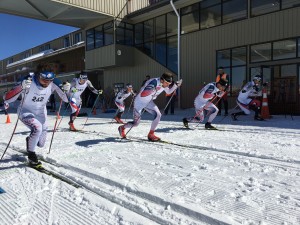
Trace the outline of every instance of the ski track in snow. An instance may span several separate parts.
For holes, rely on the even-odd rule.
[[[24,150],[25,138],[29,132],[21,122],[11,145],[0,169],[0,187],[11,191],[0,195],[0,201],[4,203],[0,205],[0,224],[157,224],[300,224],[300,166],[299,117],[295,117],[294,123],[285,128],[287,120],[283,117],[261,122],[254,121],[250,122],[238,121],[231,122],[228,118],[216,125],[225,131],[205,131],[202,123],[193,130],[182,129],[181,117],[172,117],[175,121],[161,121],[156,131],[157,135],[176,144],[154,143],[145,141],[151,122],[143,120],[140,126],[131,130],[127,137],[133,137],[132,141],[122,140],[118,137],[117,124],[109,124],[111,118],[90,118],[85,128],[86,133],[65,131],[67,122],[63,120],[60,131],[56,133],[50,155],[46,154],[49,147],[49,140],[44,149],[37,149],[37,153],[51,164],[43,163],[50,169],[69,178],[83,187],[78,189],[58,180],[24,166],[25,157],[17,151]],[[9,139],[13,126],[0,124],[3,128],[10,126],[5,133],[1,131],[1,140]],[[76,122],[79,128],[84,119],[78,118]],[[49,117],[49,128],[54,122],[54,117]],[[1,141],[2,150],[7,142]],[[51,137],[51,132],[48,132],[48,141]]]

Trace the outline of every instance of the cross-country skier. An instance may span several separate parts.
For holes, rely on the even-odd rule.
[[[148,140],[153,141],[158,141],[161,139],[155,135],[154,132],[159,122],[161,117],[161,113],[159,109],[153,100],[160,94],[164,91],[167,93],[171,93],[178,88],[182,84],[182,80],[177,81],[170,89],[169,87],[173,82],[173,77],[172,73],[166,72],[160,77],[147,80],[138,94],[135,98],[134,105],[134,118],[133,122],[126,123],[118,128],[121,138],[126,138],[125,129],[134,127],[139,125],[143,111],[144,110],[151,114],[156,118],[152,122],[150,130],[148,134]]]
[[[216,129],[215,127],[211,125],[212,122],[218,113],[218,109],[210,100],[214,99],[217,97],[221,98],[227,86],[227,80],[221,79],[220,78],[219,82],[213,82],[208,84],[203,88],[202,88],[197,96],[194,101],[195,110],[196,112],[196,116],[187,118],[183,118],[183,123],[186,128],[188,128],[188,123],[191,122],[203,122],[205,115],[204,117],[204,112],[206,112],[209,116],[208,120],[205,124],[205,128],[208,129]]]
[[[102,90],[98,90],[93,87],[92,83],[88,79],[87,73],[83,72],[81,72],[79,76],[79,78],[75,78],[72,80],[70,89],[68,93],[68,97],[70,98],[70,104],[72,111],[71,115],[70,116],[69,127],[70,131],[77,131],[77,130],[74,126],[74,121],[79,113],[82,103],[81,95],[87,87],[94,93],[98,95],[102,94],[103,92]]]
[[[35,150],[36,146],[43,147],[45,144],[47,132],[47,112],[46,105],[50,96],[53,91],[56,91],[59,96],[64,102],[68,102],[68,99],[65,93],[55,84],[53,82],[55,75],[53,72],[45,71],[41,71],[43,72],[38,72],[32,76],[32,80],[29,78],[24,80],[17,86],[5,94],[4,99],[6,104],[13,102],[22,94],[22,104],[18,107],[19,118],[31,131],[30,135],[26,139],[26,148],[28,155],[29,165],[37,168],[41,167],[41,163],[38,159],[36,155]]]
[[[233,120],[237,120],[237,117],[241,115],[248,115],[250,114],[250,110],[253,110],[255,113],[254,119],[257,120],[264,120],[259,115],[261,107],[261,101],[255,98],[254,99],[252,98],[261,95],[260,88],[259,88],[261,80],[261,76],[259,75],[255,75],[257,76],[254,76],[253,80],[247,83],[242,89],[239,93],[237,100],[237,103],[242,111],[237,112],[231,114]]]
[[[135,96],[135,93],[133,91],[133,87],[129,82],[126,86],[126,88],[121,89],[117,94],[115,100],[115,104],[116,104],[118,108],[118,112],[116,116],[113,118],[119,123],[124,123],[121,119],[121,117],[125,110],[125,107],[124,100],[130,96]]]

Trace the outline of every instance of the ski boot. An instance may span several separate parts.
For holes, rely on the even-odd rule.
[[[29,166],[37,169],[42,169],[42,167],[43,169],[42,164],[38,159],[35,153],[36,152],[28,151],[27,150],[28,154],[28,162]]]
[[[151,130],[148,134],[148,140],[154,142],[155,142],[162,140],[153,133],[155,132]]]
[[[119,133],[122,138],[126,138],[125,129],[124,125],[120,126],[118,128]]]
[[[210,122],[207,122],[205,125],[205,129],[208,129],[215,130],[217,129],[213,126],[212,126]]]
[[[117,122],[117,123],[121,124],[125,124],[124,123],[119,117],[115,116],[114,118]]]
[[[68,125],[69,123],[69,130],[72,131],[77,131],[77,129],[75,128],[73,123],[69,122]]]
[[[231,116],[232,120],[237,121],[237,115],[234,113],[232,113]]]
[[[254,120],[263,121],[265,120],[263,118],[259,116],[255,116],[254,119]]]
[[[184,127],[189,128],[188,124],[188,120],[185,118],[183,118],[183,121],[182,119]]]

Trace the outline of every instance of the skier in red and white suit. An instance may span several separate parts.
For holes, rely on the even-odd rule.
[[[211,125],[211,123],[214,119],[218,113],[219,110],[210,100],[214,99],[217,95],[220,99],[222,97],[227,86],[227,80],[220,79],[219,82],[213,82],[208,84],[203,88],[199,91],[199,93],[196,98],[195,97],[194,103],[196,114],[196,116],[187,118],[183,118],[183,122],[184,126],[188,128],[188,123],[191,122],[203,122],[204,118],[204,113],[205,111],[209,113],[209,117],[207,123],[206,121],[205,128],[208,129],[216,129],[215,127]]]
[[[160,77],[147,80],[136,97],[134,103],[134,121],[121,126],[118,129],[120,134],[122,138],[126,138],[125,129],[134,127],[139,125],[143,111],[144,110],[155,116],[155,118],[152,122],[150,130],[148,134],[148,140],[153,141],[158,141],[161,139],[155,135],[154,132],[159,122],[161,117],[161,113],[159,109],[153,100],[155,100],[159,94],[160,94],[164,91],[169,94],[175,91],[182,84],[182,80],[177,81],[170,89],[169,87],[173,81],[173,76],[170,72],[166,72]]]

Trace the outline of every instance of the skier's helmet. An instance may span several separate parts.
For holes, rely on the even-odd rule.
[[[79,78],[83,80],[87,80],[88,78],[87,73],[82,72],[79,77]]]
[[[128,83],[126,84],[126,88],[133,88],[132,84]]]
[[[52,72],[44,71],[39,74],[40,76],[43,80],[47,80],[51,81],[54,80],[55,76],[56,75]]]
[[[260,82],[261,80],[262,79],[260,75],[256,75],[253,77],[253,81],[255,81],[255,80]]]

